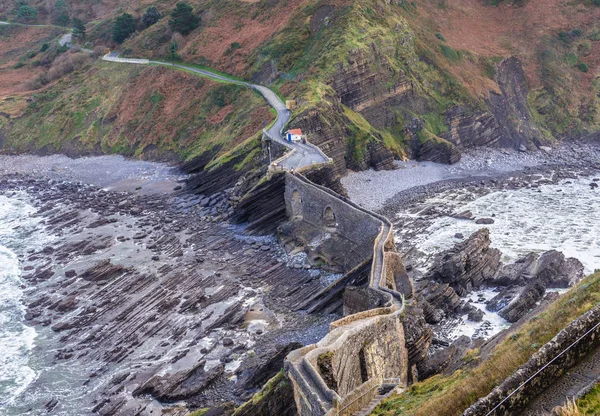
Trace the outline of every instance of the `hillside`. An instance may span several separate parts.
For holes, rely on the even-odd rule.
[[[117,48],[129,56],[168,59],[175,57],[189,63],[206,66],[267,85],[298,103],[290,125],[300,128],[335,161],[339,174],[348,169],[391,169],[394,157],[452,163],[460,159],[460,149],[482,145],[532,149],[567,138],[583,136],[600,128],[599,73],[600,8],[591,0],[509,1],[463,0],[452,2],[435,0],[409,1],[351,0],[324,1],[280,0],[208,0],[188,2],[200,18],[200,25],[185,37],[169,28],[169,14],[175,3],[100,1],[92,7],[78,0],[67,1],[69,15],[87,22],[86,46]],[[44,86],[44,94],[62,94],[67,101],[80,100],[75,91],[85,82],[106,75],[114,88],[124,91],[102,115],[115,118],[116,126],[95,133],[98,138],[86,141],[95,117],[87,117],[81,128],[69,132],[71,138],[86,138],[79,148],[142,155],[150,144],[160,149],[160,156],[189,160],[204,154],[204,160],[217,142],[220,155],[252,136],[267,115],[267,107],[248,91],[229,89],[227,105],[214,107],[210,99],[221,86],[150,67],[140,76],[135,68],[116,69],[89,62],[86,67],[65,76],[53,86]],[[26,132],[23,126],[40,121],[45,115],[28,111],[18,114],[23,120],[3,125],[3,147],[22,151],[64,141],[59,129],[44,137]],[[120,46],[110,39],[113,20],[124,11],[138,20],[138,30]],[[30,23],[51,23],[56,13],[44,2],[28,1],[39,12]],[[145,9],[154,4],[164,17],[146,29],[139,22]],[[28,53],[27,39],[48,37],[48,30],[21,28],[22,55]],[[154,108],[152,96],[161,114],[149,123],[135,117]],[[25,87],[2,94],[26,98],[40,91]],[[178,113],[176,122],[169,110],[169,100],[175,100],[186,110]],[[15,17],[14,4],[0,6],[2,18]],[[168,90],[184,86],[195,93],[169,96]],[[40,71],[33,60],[26,68],[28,75]],[[54,110],[53,120],[67,115],[66,108]],[[217,124],[208,122],[228,112],[232,113]],[[6,63],[0,81],[11,76]],[[3,48],[3,62],[11,60]],[[11,65],[17,59],[13,48]]]

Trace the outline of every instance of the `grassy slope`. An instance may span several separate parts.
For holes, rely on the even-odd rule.
[[[141,156],[150,149],[152,158],[168,157],[186,160],[210,150],[222,153],[254,136],[265,120],[270,121],[273,117],[262,97],[247,88],[215,82],[187,73],[160,67],[143,67],[98,61],[57,81],[48,87],[32,95],[31,102],[23,105],[20,114],[14,114],[10,121],[0,121],[4,135],[3,148],[15,151],[64,151],[76,153],[119,153],[131,156]],[[25,97],[14,97],[14,100],[4,101],[0,106],[0,112],[5,107],[16,107],[25,101]]]
[[[576,401],[578,413],[573,414],[579,416],[591,416],[600,414],[600,384],[597,384],[592,390],[582,397]]]
[[[168,29],[168,14],[175,2],[101,0],[92,6],[81,0],[68,0],[71,14],[88,22],[88,43],[111,46],[110,31],[114,16],[126,11],[139,18],[147,6],[156,5],[165,16],[156,24],[133,35],[119,48],[131,55],[165,59],[173,42],[177,42],[177,52],[186,63],[209,66],[247,79],[260,73],[275,71],[281,74],[272,87],[287,97],[297,99],[300,104],[297,115],[318,109],[322,122],[337,128],[347,140],[347,158],[361,160],[369,142],[381,141],[399,157],[405,156],[406,140],[404,129],[414,116],[424,119],[426,131],[419,136],[419,140],[444,141],[439,136],[449,128],[444,123],[443,112],[456,104],[475,109],[485,109],[488,91],[499,89],[494,81],[495,65],[501,58],[516,54],[523,60],[532,91],[529,97],[534,119],[558,136],[577,129],[583,132],[600,128],[600,108],[598,66],[600,59],[600,10],[589,1],[541,0],[496,2],[497,6],[478,0],[399,2],[386,3],[380,0],[261,0],[254,2],[235,0],[189,0],[202,17],[202,26],[184,38]],[[372,72],[383,76],[377,87],[383,90],[405,76],[412,89],[412,102],[381,109],[396,118],[390,127],[374,128],[360,113],[343,107],[331,85],[348,64],[348,58],[363,57]],[[206,136],[193,141],[162,132],[161,136],[130,139],[114,149],[130,154],[140,152],[139,143],[148,142],[184,158],[208,150]],[[233,132],[238,128],[223,124],[230,142],[216,138],[226,152],[251,135]],[[319,28],[311,27],[311,19],[323,4],[336,7],[330,20]],[[38,22],[50,22],[50,11],[41,0],[28,0],[39,9]],[[10,18],[11,4],[0,5],[0,15]],[[111,136],[108,144],[119,143],[123,140]],[[154,135],[153,131],[141,128],[145,135]],[[83,78],[71,77],[73,86]],[[581,64],[587,64],[588,72],[581,72]],[[200,127],[192,125],[190,130],[196,133]],[[248,97],[241,97],[239,103],[243,105]],[[186,123],[194,117],[178,119]],[[33,140],[28,133],[23,141]]]
[[[447,376],[438,375],[410,387],[407,392],[392,397],[384,402],[372,413],[379,416],[400,415],[417,415],[421,416],[438,415],[459,415],[479,398],[485,396],[531,357],[539,348],[550,340],[565,326],[600,302],[600,271],[583,280],[575,287],[562,296],[544,311],[519,328],[496,347],[488,358],[480,363],[477,357],[478,351],[473,351],[468,355],[475,365]]]

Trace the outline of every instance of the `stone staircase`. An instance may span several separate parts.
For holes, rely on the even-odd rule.
[[[390,396],[395,393],[400,393],[404,391],[404,389],[399,387],[395,384],[384,384],[379,388],[378,395],[374,398],[362,409],[354,413],[352,416],[369,416],[373,411],[382,401]]]

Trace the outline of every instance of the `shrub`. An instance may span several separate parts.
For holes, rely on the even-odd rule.
[[[113,40],[118,43],[122,43],[125,39],[135,32],[136,28],[136,24],[133,16],[127,13],[123,13],[122,15],[117,17],[113,25],[112,36]]]
[[[82,21],[77,18],[73,18],[73,23],[72,36],[76,39],[82,40],[85,39],[86,30],[84,25]]]
[[[586,73],[587,73],[589,69],[587,64],[583,63],[579,63],[578,66],[578,68],[581,72]]]
[[[199,26],[200,22],[200,18],[193,13],[193,8],[188,4],[183,2],[179,2],[171,13],[171,18],[169,22],[170,27],[175,31],[180,33],[183,35],[187,35],[192,31]]]
[[[68,12],[68,8],[67,4],[65,0],[56,0],[52,12],[52,20],[54,24],[61,26],[67,26],[70,22],[70,18]]]
[[[37,16],[37,10],[34,8],[26,4],[22,4],[17,10],[17,11],[16,15],[18,19],[25,20],[31,20],[36,18]]]
[[[232,42],[229,47],[226,51],[225,53],[226,55],[230,55],[235,52],[235,50],[239,49],[241,48],[241,44],[238,42]]]
[[[144,27],[148,27],[158,22],[161,17],[162,17],[160,13],[156,7],[152,6],[147,8],[143,15],[142,14],[141,22]]]
[[[438,39],[445,42],[446,40],[443,35],[439,32],[438,31],[435,35]]]
[[[45,52],[47,49],[48,51],[49,45],[46,43],[45,43],[41,46],[40,51],[41,52]]]
[[[441,44],[440,47],[443,54],[449,59],[454,62],[460,61],[462,58],[462,54],[461,52],[456,50],[449,46]]]
[[[48,72],[30,81],[26,85],[28,89],[38,89],[50,82],[60,78],[68,74],[69,73],[79,69],[86,65],[89,61],[89,57],[83,53],[71,51],[58,56],[53,62]]]

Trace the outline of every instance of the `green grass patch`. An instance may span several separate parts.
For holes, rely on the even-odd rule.
[[[579,410],[581,416],[585,416],[600,415],[600,382],[591,390],[585,395],[576,401],[577,406]]]
[[[449,376],[436,376],[411,386],[405,393],[393,396],[382,403],[372,414],[381,416],[402,415],[442,415],[449,416],[460,415],[479,398],[486,396],[495,387],[522,365],[543,345],[549,341],[562,329],[600,302],[600,271],[584,279],[568,292],[560,297],[544,311],[515,331],[495,348],[489,357],[474,367],[456,372]]]

